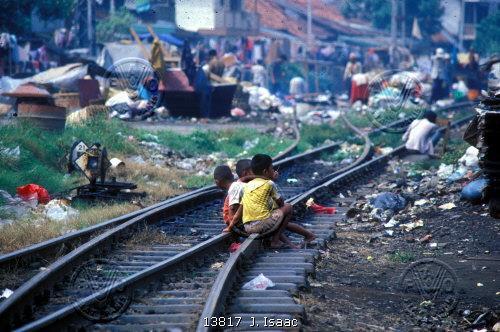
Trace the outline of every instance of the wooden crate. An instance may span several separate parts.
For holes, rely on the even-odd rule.
[[[27,103],[18,103],[18,116],[21,121],[29,121],[35,125],[41,128],[49,130],[63,130],[65,126],[66,118],[66,108],[58,106],[46,105]]]
[[[57,93],[53,95],[55,105],[58,106],[63,107],[69,110],[74,110],[79,109],[81,108],[80,101],[80,94],[78,93]]]

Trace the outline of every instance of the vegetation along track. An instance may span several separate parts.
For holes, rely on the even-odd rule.
[[[53,323],[64,321],[61,317],[73,317],[78,308],[101,297],[106,292],[118,289],[138,289],[138,285],[145,285],[145,280],[161,280],[165,282],[157,297],[148,297],[145,301],[152,300],[147,304],[134,304],[130,307],[131,313],[123,315],[114,323],[126,328],[128,323],[146,324],[155,320],[168,321],[170,314],[173,323],[181,327],[192,326],[194,318],[199,317],[195,312],[201,309],[203,300],[216,277],[213,264],[226,259],[221,248],[226,248],[231,235],[222,234],[200,244],[200,241],[220,232],[221,227],[219,215],[221,192],[201,192],[194,203],[197,208],[165,220],[165,217],[187,208],[181,204],[173,203],[166,208],[158,208],[140,217],[131,220],[97,237],[47,268],[48,272],[44,271],[17,290],[11,298],[3,303],[1,308],[2,322],[15,324],[7,327],[18,326],[29,319],[43,318],[25,328],[41,328]],[[95,289],[75,289],[70,286],[82,284],[80,279],[75,285],[67,281],[60,282],[65,274],[90,256],[99,256],[105,254],[109,264],[99,267],[104,271],[111,269],[118,270],[121,281],[112,284],[106,289],[95,295]],[[154,224],[153,234],[159,231],[174,235],[169,239],[175,241],[175,245],[151,242],[147,245],[131,242],[122,244],[122,240],[146,223]],[[289,187],[286,182],[280,184],[285,189],[283,193],[285,197],[291,197],[293,202],[300,202],[304,196],[317,190],[305,190],[319,183],[308,178],[299,178],[301,183],[308,186]],[[319,220],[305,225],[315,230],[324,241],[330,232],[327,228],[331,224],[330,220]],[[281,164],[291,163],[297,170],[296,174],[301,174],[300,169],[307,168],[307,163],[297,162],[297,158],[288,158]],[[321,179],[334,178],[348,170],[343,168]],[[311,250],[302,251],[304,260],[312,260]],[[365,148],[362,159],[367,159],[369,150]],[[41,305],[50,298],[49,306]],[[197,262],[198,267],[191,266],[193,262]],[[151,311],[157,312],[156,316],[151,316]],[[190,247],[188,251],[182,252],[183,248]],[[268,260],[271,265],[273,260],[271,256]],[[300,252],[290,252],[292,256]],[[52,290],[55,283],[57,291]],[[218,194],[219,200],[213,200]],[[212,251],[218,255],[209,255]],[[182,281],[175,283],[176,278]],[[310,174],[310,169],[304,173]],[[283,259],[276,257],[275,261]],[[185,272],[179,274],[179,269]],[[191,201],[191,197],[184,200]],[[158,279],[158,275],[165,276]],[[186,281],[187,271],[189,276]]]
[[[92,283],[75,275],[77,267],[87,263],[94,258],[106,258],[106,263],[98,263],[89,269],[98,268],[106,274],[118,270],[117,281],[141,271],[146,270],[157,263],[176,256],[188,247],[192,247],[220,232],[222,228],[220,215],[223,193],[217,189],[198,191],[196,196],[187,196],[174,202],[157,207],[114,227],[97,236],[56,261],[15,290],[13,295],[0,304],[0,321],[5,324],[5,328],[17,327],[30,320],[45,316],[57,309],[62,305],[74,302],[83,297],[91,294],[106,284],[99,281]],[[281,176],[278,182],[284,197],[294,197],[301,192],[316,185],[319,178],[335,173],[335,166],[324,166],[319,170],[315,164],[314,169],[319,173],[315,176],[311,176],[311,169],[315,159],[325,152],[335,150],[339,145],[332,144],[276,162],[287,176]],[[221,244],[228,241],[230,236],[222,235]],[[290,184],[287,180],[289,175],[297,180]],[[138,234],[142,234],[142,241],[136,242]]]

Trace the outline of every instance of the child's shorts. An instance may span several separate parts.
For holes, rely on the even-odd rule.
[[[252,221],[244,224],[245,231],[249,234],[256,233],[262,234],[268,231],[274,227],[282,221],[284,216],[282,210],[276,209],[272,211],[271,215],[267,218],[263,220]]]

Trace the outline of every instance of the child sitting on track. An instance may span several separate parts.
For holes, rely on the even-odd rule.
[[[308,243],[315,239],[315,235],[302,227],[302,226],[289,222],[292,216],[293,209],[290,204],[285,204],[283,198],[279,195],[276,185],[272,180],[276,179],[278,175],[273,167],[271,157],[267,155],[256,154],[251,161],[251,168],[256,177],[244,186],[241,204],[228,227],[224,231],[229,232],[242,217],[244,228],[247,233],[264,233],[270,230],[278,224],[281,224],[271,239],[271,248],[280,248],[286,246],[293,248],[298,248],[283,233],[285,229],[301,235],[305,237],[305,242]]]
[[[243,195],[243,187],[244,183],[254,178],[251,168],[251,160],[247,159],[241,159],[236,164],[236,172],[239,178],[238,181],[234,181],[233,175],[229,167],[226,165],[217,166],[214,172],[214,180],[217,186],[222,189],[227,190],[228,193],[224,201],[223,210],[223,219],[226,225],[229,225],[232,220],[234,215],[239,208],[241,199]]]

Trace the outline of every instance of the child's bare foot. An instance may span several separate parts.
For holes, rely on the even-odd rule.
[[[275,242],[271,242],[270,244],[270,248],[274,249],[278,249],[283,247],[284,245],[285,244],[281,241],[279,240]]]
[[[286,242],[279,241],[279,243],[270,242],[270,248],[275,249],[281,249],[286,248],[295,249],[299,249],[302,247],[291,242]]]
[[[305,244],[309,244],[315,240],[316,239],[315,235],[312,234],[312,235],[305,237],[304,242]]]

